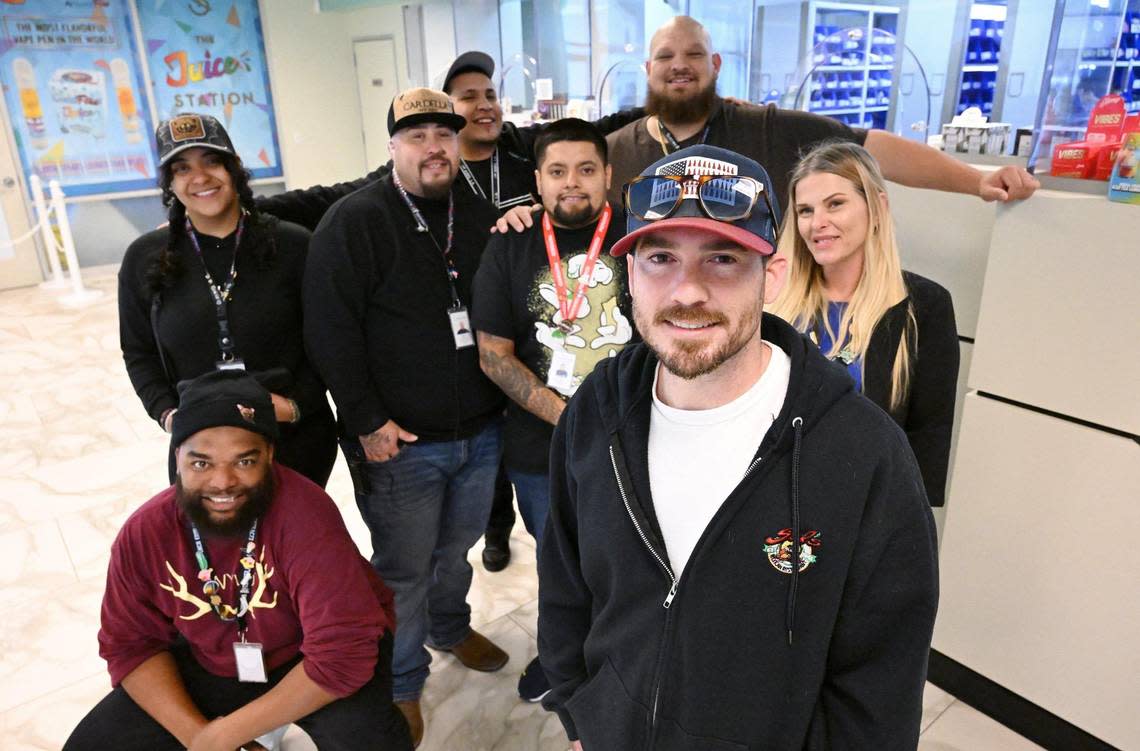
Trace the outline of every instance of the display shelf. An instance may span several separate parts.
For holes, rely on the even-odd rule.
[[[971,6],[961,77],[959,81],[959,95],[955,114],[960,114],[969,107],[977,107],[987,116],[992,112],[1006,15],[1005,2],[980,2],[976,0]]]
[[[892,74],[897,51],[895,36],[898,20],[898,9],[893,7],[831,3],[809,3],[808,8],[813,30],[811,60],[809,110],[859,127],[884,128],[894,83]]]

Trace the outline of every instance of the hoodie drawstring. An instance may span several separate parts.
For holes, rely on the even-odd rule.
[[[786,624],[788,643],[790,647],[793,642],[793,632],[795,617],[795,605],[798,586],[798,577],[800,566],[800,544],[799,491],[799,465],[801,449],[803,418],[798,416],[791,421],[794,429],[794,442],[792,458],[792,477],[791,522],[793,550],[791,563],[792,567],[791,578],[787,599],[786,612]]]

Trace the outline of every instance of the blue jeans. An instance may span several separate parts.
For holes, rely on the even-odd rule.
[[[356,437],[341,441],[353,477],[357,505],[370,531],[373,548],[372,565],[395,595],[397,622],[392,665],[394,701],[417,700],[428,674],[431,658],[424,645],[447,649],[463,641],[470,633],[470,608],[466,601],[473,573],[466,554],[482,535],[488,519],[501,452],[500,426],[496,421],[471,438],[455,441],[405,444],[395,458],[385,462],[365,461],[362,447]]]
[[[550,503],[549,475],[545,473],[527,473],[514,470],[508,468],[508,475],[514,487],[519,510],[527,530],[536,541],[536,549],[540,548]]]

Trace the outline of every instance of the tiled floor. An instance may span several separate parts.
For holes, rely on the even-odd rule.
[[[76,723],[110,687],[103,664],[97,654],[95,638],[109,546],[118,527],[131,510],[158,490],[165,480],[166,441],[144,413],[129,385],[118,350],[114,269],[89,270],[88,284],[107,293],[92,306],[75,310],[63,307],[53,295],[33,288],[0,293],[0,533],[0,750],[58,749]],[[533,542],[518,529],[514,538],[514,561],[504,573],[488,574],[477,565],[471,598],[476,626],[511,653],[510,664],[497,674],[480,674],[462,669],[450,655],[436,654],[424,700],[428,726],[423,751],[470,749],[563,751],[568,745],[557,720],[537,706],[521,703],[514,694],[517,675],[534,654],[537,607]],[[1039,748],[930,685],[924,698],[922,751],[1027,751]],[[355,539],[367,550],[367,535],[351,500],[351,484],[342,463],[337,465],[329,486]],[[296,727],[286,736],[285,751],[306,751],[314,747]]]

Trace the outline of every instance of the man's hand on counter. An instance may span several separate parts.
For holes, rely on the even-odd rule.
[[[1040,182],[1024,168],[1016,165],[1005,165],[996,170],[984,173],[979,183],[979,196],[987,202],[996,201],[1006,202],[1028,198],[1040,187]]]

